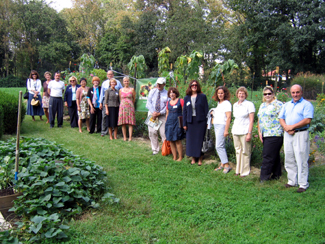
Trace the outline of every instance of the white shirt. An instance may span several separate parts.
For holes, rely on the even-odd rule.
[[[37,79],[35,82],[33,79],[27,79],[27,88],[30,94],[34,94],[35,93],[31,90],[34,90],[40,92],[41,92],[42,84],[41,85],[41,80]]]
[[[249,127],[249,114],[255,112],[255,107],[253,103],[249,101],[245,100],[240,104],[239,105],[237,101],[233,106],[233,115],[235,118],[232,129],[232,134],[237,135],[244,135],[248,133]]]
[[[227,100],[225,100],[221,103],[218,102],[218,103],[217,107],[214,109],[213,114],[213,124],[219,124],[226,125],[226,123],[227,119],[226,112],[231,112],[231,103]]]
[[[50,89],[50,96],[53,97],[62,97],[63,91],[65,87],[65,86],[64,82],[60,80],[60,81],[59,81],[54,80],[50,81],[48,85],[48,89]]]
[[[157,112],[155,108],[157,98],[158,98],[159,89],[157,88],[152,88],[154,89],[150,90],[147,101],[146,108],[149,110],[150,114]],[[160,109],[159,113],[162,115],[165,115],[166,113],[166,105],[168,100],[169,100],[167,92],[167,90],[163,89],[164,90],[160,91]]]

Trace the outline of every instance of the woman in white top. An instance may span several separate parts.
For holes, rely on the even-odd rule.
[[[44,112],[42,108],[42,99],[40,94],[42,87],[41,80],[39,79],[39,75],[37,71],[33,70],[32,70],[26,84],[29,92],[29,96],[27,104],[27,115],[31,115],[34,122],[35,120],[34,116],[40,116],[40,120],[43,120],[42,117],[44,114]],[[37,106],[35,106],[31,105],[32,98],[40,100]]]
[[[219,86],[216,90],[214,95],[212,98],[216,101],[218,101],[218,105],[211,113],[213,117],[213,123],[215,132],[216,144],[216,150],[221,161],[221,165],[214,170],[218,171],[223,170],[223,173],[228,173],[232,169],[229,164],[227,154],[225,147],[225,139],[229,134],[229,130],[231,119],[231,104],[229,101],[230,97],[230,93],[228,89],[224,86]]]
[[[236,153],[236,175],[240,175],[242,177],[249,175],[250,171],[251,147],[252,134],[254,119],[255,107],[253,103],[246,100],[248,93],[246,87],[239,87],[236,92],[238,100],[233,106],[233,115],[235,119],[233,124],[232,131],[234,141],[234,145]]]

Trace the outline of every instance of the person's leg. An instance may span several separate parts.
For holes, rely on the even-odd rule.
[[[273,166],[271,179],[278,179],[281,177],[282,173],[282,167],[281,162],[280,151],[282,147],[283,143],[283,138],[282,136],[280,137],[275,137],[274,149],[274,161]]]
[[[166,116],[164,115],[160,116],[159,115],[159,120],[163,122],[162,123],[159,129],[159,133],[161,137],[162,141],[162,144],[166,139],[165,132]]]
[[[114,139],[118,139],[117,138],[118,127],[114,127]]]
[[[112,127],[110,127],[108,128],[110,140],[113,140],[112,131]]]
[[[34,115],[33,117],[32,115],[32,120],[35,121]]]
[[[132,139],[133,129],[133,125],[129,125],[131,124],[127,125],[129,126],[128,130],[129,128],[129,141],[133,140]]]
[[[250,168],[251,150],[251,141],[249,142],[246,141],[246,135],[242,135],[241,138],[241,143],[243,147],[242,150],[242,157],[241,170],[240,175],[242,176],[246,176],[250,174]]]
[[[176,145],[179,157],[177,161],[181,161],[183,158],[183,147],[182,142],[183,141],[180,140],[176,141]]]
[[[50,128],[53,128],[54,127],[55,113],[53,105],[54,104],[54,100],[51,96],[49,102],[49,118]]]
[[[158,131],[149,126],[148,125],[149,139],[150,137],[151,146],[153,153],[153,154],[157,154],[159,151],[158,135]]]
[[[106,114],[106,110],[105,106],[103,106],[102,113],[102,119],[101,132],[101,136],[103,136],[107,134],[108,130],[108,116]]]
[[[90,127],[89,118],[86,118],[86,124],[88,133],[90,131]]]
[[[44,113],[47,119],[47,122],[45,123],[49,123],[49,109],[47,108],[42,109],[44,110]]]
[[[79,119],[78,122],[79,132],[82,133],[82,119]]]
[[[235,147],[236,157],[236,175],[239,175],[240,173],[241,163],[242,147],[240,137],[240,135],[233,135],[234,149]]]
[[[102,112],[99,108],[95,108],[95,113],[97,117],[96,119],[97,121],[97,127],[96,131],[97,133],[101,133],[102,125]]]
[[[227,153],[226,154],[225,144],[225,140],[224,133],[225,125],[221,125],[217,124],[219,125],[214,125],[216,142],[215,141],[216,150],[220,159],[221,163],[221,164],[220,168],[229,167]]]
[[[62,127],[63,123],[63,102],[62,98],[58,98],[57,101],[57,113],[58,127]]]
[[[288,182],[287,184],[292,186],[296,186],[297,184],[297,171],[298,173],[297,164],[295,159],[295,155],[293,145],[294,135],[289,135],[289,134],[285,132],[284,135],[284,142],[285,162],[285,168],[287,172]]]
[[[90,113],[90,117],[89,124],[90,129],[89,133],[92,133],[90,134],[94,133],[95,129],[96,116],[96,112],[97,112],[96,110],[94,114]]]
[[[170,141],[170,144],[173,157],[173,160],[176,160],[177,158],[176,143],[174,141]]]
[[[295,133],[294,142],[293,141],[294,152],[296,160],[297,165],[298,181],[299,188],[307,189],[309,187],[308,178],[309,171],[308,166],[308,161],[310,149],[309,136],[309,132],[307,131],[302,131],[304,132],[299,132]]]
[[[123,140],[125,141],[127,140],[126,137],[127,139],[126,135],[127,137],[126,132],[126,126],[124,123],[122,126],[122,130]]]
[[[265,181],[270,180],[274,164],[273,165],[274,159],[274,154],[276,158],[276,154],[273,147],[273,137],[263,137],[263,145],[262,158],[263,158],[260,175],[260,179],[261,181]]]

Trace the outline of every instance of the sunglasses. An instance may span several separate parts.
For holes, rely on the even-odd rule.
[[[70,80],[70,82],[76,82],[76,80]]]
[[[263,93],[264,96],[270,95],[269,96],[273,94],[271,93]]]
[[[191,87],[197,87],[199,85],[195,84],[192,84]]]

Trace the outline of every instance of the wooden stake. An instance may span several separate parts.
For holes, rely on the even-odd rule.
[[[19,157],[19,146],[20,136],[21,118],[21,114],[22,96],[22,91],[20,91],[19,94],[18,115],[17,124],[17,132],[16,145],[16,149],[15,166],[15,180],[18,180],[18,175]]]

